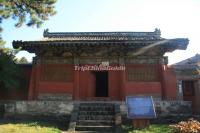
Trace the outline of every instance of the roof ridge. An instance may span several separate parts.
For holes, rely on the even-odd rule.
[[[121,37],[130,36],[150,36],[158,38],[160,38],[161,34],[161,33],[160,29],[157,29],[156,27],[155,31],[151,32],[129,32],[131,31],[127,32],[123,31],[119,32],[49,32],[49,29],[45,29],[43,33],[43,37],[53,38],[57,38],[57,37],[59,38],[73,36],[91,36],[89,37],[96,36],[102,37],[107,36],[123,36]]]

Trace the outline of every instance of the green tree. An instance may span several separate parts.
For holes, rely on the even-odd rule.
[[[0,0],[0,19],[2,23],[3,19],[7,19],[11,17],[16,20],[17,20],[17,23],[15,25],[16,27],[20,27],[25,21],[28,26],[32,26],[37,25],[35,26],[40,27],[43,22],[43,21],[48,20],[48,18],[56,13],[54,9],[54,5],[56,1],[57,0]]]
[[[5,52],[7,53],[3,52],[0,52],[0,88],[12,89],[14,88],[18,89],[20,86],[20,80],[24,78],[23,77],[21,69],[16,65],[14,61],[15,61],[15,56],[11,53]]]
[[[11,49],[5,48],[5,42],[2,38],[1,31],[2,33],[3,28],[1,24],[2,24],[3,20],[10,18],[11,18],[16,21],[15,27],[20,28],[24,23],[28,26],[35,26],[39,28],[43,22],[49,19],[49,17],[55,14],[55,8],[54,6],[56,2],[56,0],[0,0],[0,88],[5,88],[9,89],[10,88],[19,88],[20,86],[20,81],[22,73],[18,66],[15,63],[15,53],[16,51]]]

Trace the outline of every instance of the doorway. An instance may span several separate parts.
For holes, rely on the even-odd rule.
[[[99,72],[95,72],[96,80],[96,88],[95,97],[108,97],[108,72],[106,71],[101,72],[103,71]]]

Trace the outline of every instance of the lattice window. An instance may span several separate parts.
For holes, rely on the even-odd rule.
[[[127,77],[128,81],[158,81],[158,74],[156,68],[152,67],[134,67],[132,68],[128,68],[127,73]]]
[[[194,88],[194,81],[190,80],[192,81],[189,80],[188,81],[184,81],[182,82],[183,84],[182,83],[183,89],[183,95],[186,96],[194,96],[195,95]]]
[[[65,82],[69,82],[73,81],[73,68],[69,67],[59,66],[45,66],[43,67],[42,76],[42,80],[45,81],[52,81]]]

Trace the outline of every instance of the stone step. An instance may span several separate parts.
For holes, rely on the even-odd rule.
[[[114,116],[112,115],[78,115],[78,120],[114,120]]]
[[[112,103],[94,102],[92,103],[80,103],[78,108],[77,109],[78,112],[77,117],[75,129],[77,131],[86,131],[84,132],[92,131],[104,133],[110,133],[114,131],[115,119],[115,105]]]
[[[114,127],[112,126],[79,126],[79,125],[75,127],[76,131],[114,131]]]
[[[101,126],[105,125],[110,126],[114,126],[115,122],[114,124],[114,120],[109,120],[111,121],[105,120],[80,120],[75,124],[85,126],[91,125],[89,126],[95,126],[100,125],[98,126],[102,125]]]
[[[78,115],[114,115],[114,111],[80,111],[79,110]]]

